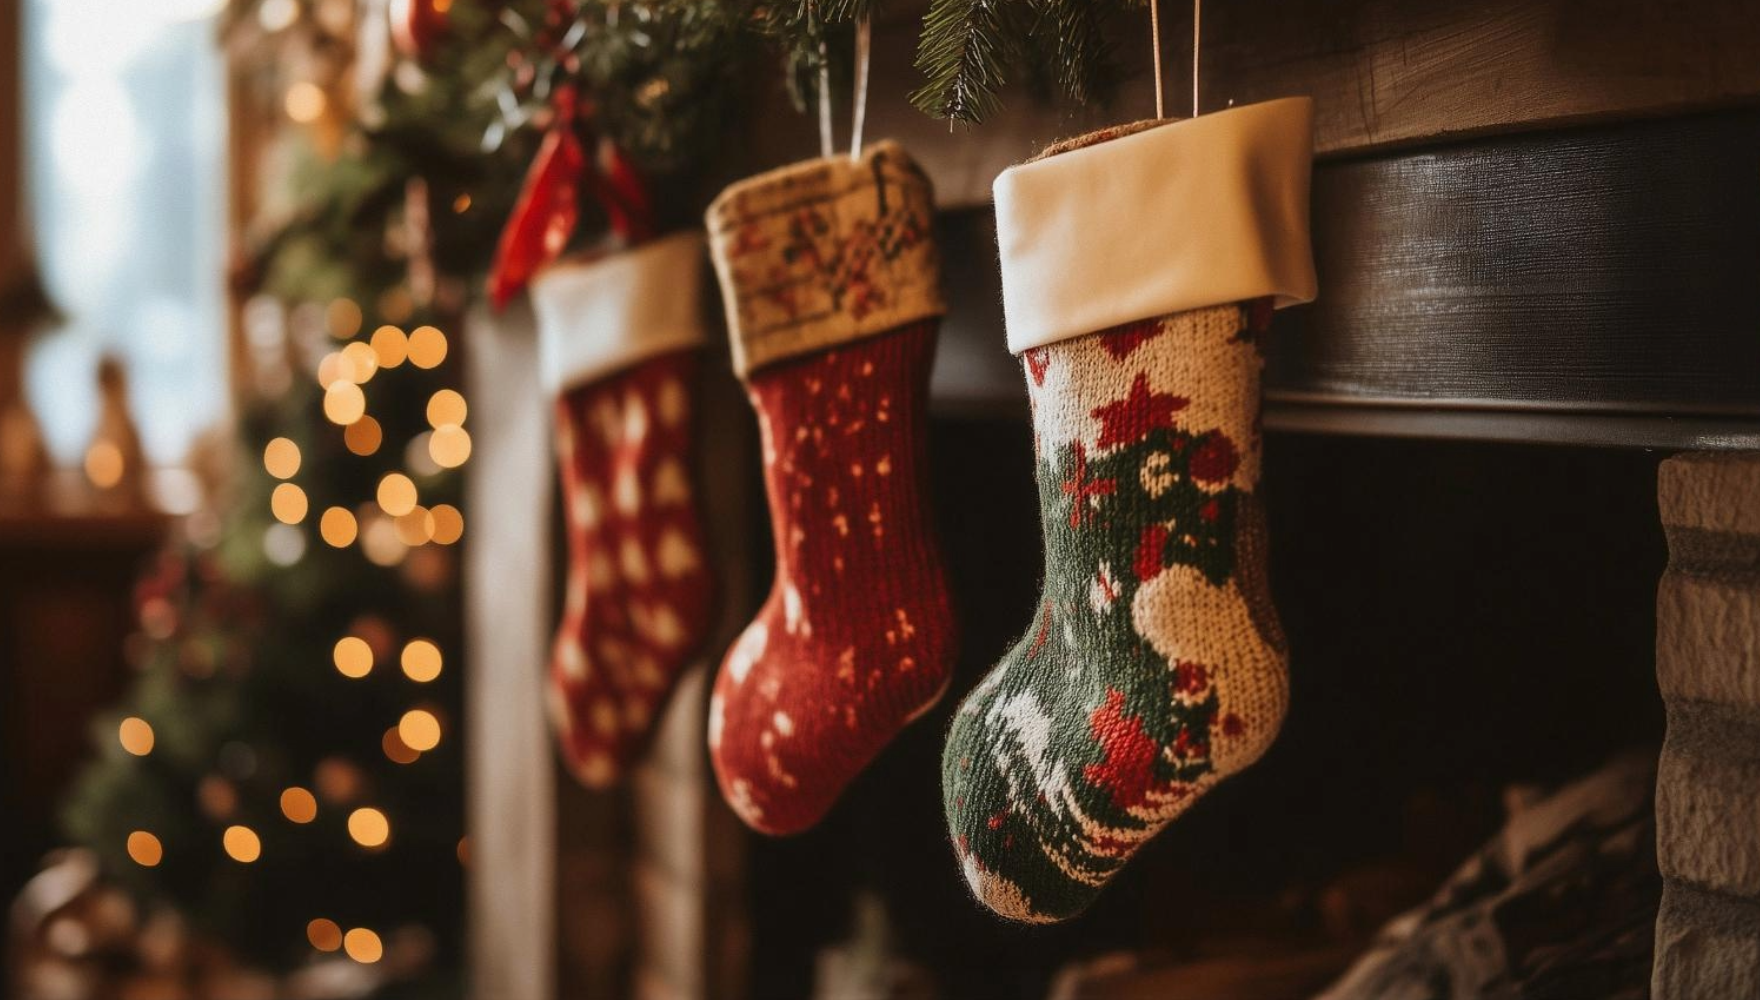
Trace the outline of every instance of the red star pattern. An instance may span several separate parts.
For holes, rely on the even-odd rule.
[[[1189,399],[1169,393],[1158,393],[1150,389],[1146,373],[1139,372],[1127,397],[1092,409],[1091,415],[1102,422],[1103,428],[1097,444],[1102,449],[1136,442],[1147,436],[1153,429],[1173,427],[1173,414],[1189,405]],[[1078,448],[1078,462],[1082,455]]]
[[[1141,804],[1153,786],[1152,767],[1159,749],[1156,743],[1145,731],[1142,718],[1125,714],[1124,694],[1116,689],[1108,688],[1105,703],[1090,714],[1089,724],[1092,735],[1101,745],[1104,761],[1084,767],[1084,780],[1106,790],[1114,805],[1122,809],[1130,809]]]
[[[1161,334],[1164,328],[1159,320],[1147,320],[1127,324],[1099,334],[1100,345],[1116,360],[1122,360],[1126,358],[1145,342]]]

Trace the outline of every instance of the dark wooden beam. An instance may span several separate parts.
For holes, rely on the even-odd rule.
[[[1289,397],[1459,406],[1760,418],[1760,298],[1752,293],[1760,261],[1760,112],[1746,111],[1463,143],[1445,148],[1325,164],[1315,172],[1314,235],[1322,292],[1314,306],[1282,314],[1267,383]]]
[[[1267,374],[1270,423],[1281,428],[1383,434],[1400,427],[1416,434],[1675,447],[1752,448],[1760,439],[1760,242],[1760,109],[1509,136],[1325,162],[1315,168],[1314,239],[1322,292],[1316,304],[1279,313]],[[938,405],[950,410],[1025,413],[1021,375],[1004,347],[993,224],[987,208],[948,214],[943,223],[949,283],[957,288],[934,384]]]
[[[1327,156],[1578,123],[1627,120],[1760,102],[1760,0],[1596,0],[1232,0],[1205,5],[1201,88],[1204,110],[1301,93],[1317,101],[1317,149]],[[1109,108],[1075,109],[1034,103],[1023,91],[1011,93],[1002,114],[979,128],[930,121],[910,107],[905,97],[921,80],[912,64],[923,0],[888,5],[886,20],[877,26],[869,136],[891,136],[906,143],[934,177],[945,207],[988,203],[990,183],[999,171],[1032,155],[1049,142],[1107,124],[1154,116],[1146,15],[1141,32],[1117,40],[1132,77]],[[1190,6],[1162,0],[1168,114],[1189,114]],[[758,123],[771,162],[817,154],[811,123],[778,101]],[[847,128],[848,109],[837,107],[839,128]]]

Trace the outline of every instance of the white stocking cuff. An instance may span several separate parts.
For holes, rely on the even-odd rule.
[[[1312,301],[1318,293],[1308,229],[1314,111],[1311,98],[1288,98],[1245,106],[1153,128],[1011,168],[994,183],[1008,345],[1012,353],[1166,314],[1271,296],[1279,307]]]
[[[703,344],[706,338],[701,307],[703,240],[699,233],[691,232],[666,237],[628,251],[592,260],[564,260],[543,270],[531,283],[531,297],[537,322],[541,381],[552,395],[601,378],[659,354]]]

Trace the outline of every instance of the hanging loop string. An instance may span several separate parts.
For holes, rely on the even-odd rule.
[[[871,35],[871,22],[868,13],[863,13],[857,20],[855,31],[855,76],[852,100],[852,129],[850,156],[852,161],[859,160],[863,145],[870,70]]]
[[[834,155],[835,145],[833,130],[833,114],[830,84],[830,72],[828,46],[822,34],[818,46],[818,84],[817,88],[820,148],[821,157],[828,159]]]
[[[870,79],[872,30],[870,16],[864,14],[856,20],[854,44],[854,78],[852,92],[850,157],[852,161],[859,160],[863,148]],[[831,85],[829,47],[822,31],[819,43],[817,98],[821,157],[828,159],[835,155],[835,142]]]
[[[1193,0],[1192,72],[1192,117],[1197,117],[1200,112],[1200,84],[1199,79],[1201,36],[1201,10],[1202,0]],[[1159,79],[1159,66],[1156,72]]]
[[[1159,0],[1151,0],[1150,6],[1151,14],[1153,66],[1156,115],[1157,120],[1165,118],[1165,111],[1161,35],[1159,12]]]

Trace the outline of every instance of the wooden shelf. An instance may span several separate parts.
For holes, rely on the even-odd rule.
[[[1268,426],[1299,431],[1697,449],[1760,447],[1760,297],[1751,292],[1760,268],[1760,186],[1760,110],[1743,110],[1495,138],[1325,162],[1316,166],[1313,227],[1322,296],[1315,304],[1279,313],[1267,368]],[[941,412],[1026,415],[1019,365],[1005,350],[992,216],[987,208],[947,214],[942,226],[949,285],[959,290],[946,325],[933,391]]]

